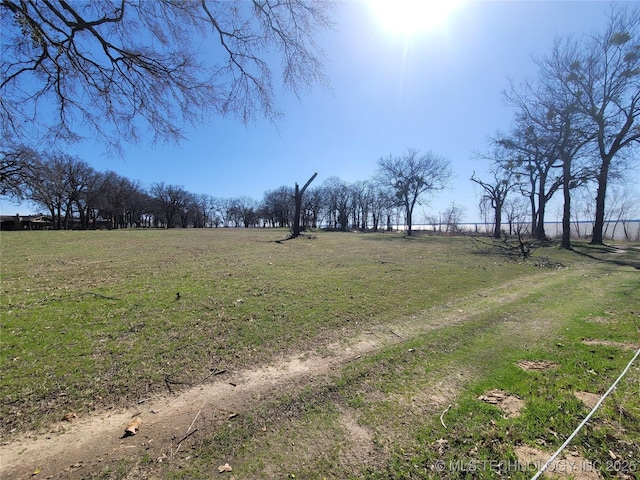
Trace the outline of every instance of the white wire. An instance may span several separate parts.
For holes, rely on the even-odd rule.
[[[614,389],[619,382],[627,372],[633,363],[640,355],[640,348],[634,356],[620,375],[606,392],[599,400],[590,412],[564,443],[538,471],[530,480],[536,480],[550,465],[564,449],[581,429],[595,412],[604,400]]]

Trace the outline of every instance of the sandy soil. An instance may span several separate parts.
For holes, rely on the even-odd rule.
[[[524,401],[517,396],[501,390],[490,390],[479,396],[478,399],[496,406],[505,412],[505,416],[508,418],[512,418],[520,415],[526,404]]]
[[[282,359],[273,365],[235,373],[226,373],[216,376],[212,382],[190,389],[179,394],[162,396],[122,411],[105,413],[86,418],[74,419],[71,423],[62,421],[47,433],[41,434],[32,433],[1,447],[1,478],[32,478],[37,471],[38,478],[82,477],[81,470],[99,471],[102,465],[114,459],[145,454],[157,459],[169,458],[177,454],[186,436],[198,428],[207,428],[240,414],[271,391],[285,386],[290,389],[308,382],[314,377],[328,374],[333,368],[376,347],[375,342],[363,341],[342,350],[339,355],[322,357],[312,354],[298,355]],[[131,420],[139,417],[142,422],[136,435],[124,435],[124,430]]]

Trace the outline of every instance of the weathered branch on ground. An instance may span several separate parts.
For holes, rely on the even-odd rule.
[[[443,412],[440,417],[440,420],[442,425],[445,429],[447,428],[444,422],[443,418],[444,416],[448,411],[451,407],[453,405],[449,404],[445,410]]]
[[[203,382],[209,378],[213,376],[222,375],[220,374],[226,373],[226,370],[225,369],[219,370],[215,368],[213,369],[212,369],[210,373],[203,378],[202,381]]]
[[[175,381],[170,379],[168,375],[165,375],[164,380],[164,382],[170,394],[174,394],[171,388],[171,385],[186,385],[191,386],[194,384],[187,382]]]
[[[178,441],[176,450],[172,454],[172,456],[176,454],[179,450],[181,446],[182,442],[192,435],[198,430],[197,428],[192,431],[191,430],[197,419],[201,413],[202,409],[206,403],[206,401],[204,401],[201,407],[195,416],[192,422],[188,428],[186,433],[184,437]]]
[[[199,430],[197,428],[188,433],[184,436],[177,442],[177,446],[179,447],[182,442]]]
[[[483,249],[480,248],[480,253],[487,253],[504,255],[513,258],[528,259],[536,249],[542,246],[541,242],[537,240],[524,240],[520,234],[516,237],[505,237],[499,240],[485,240],[479,237],[473,237],[477,246],[481,245],[488,248]]]

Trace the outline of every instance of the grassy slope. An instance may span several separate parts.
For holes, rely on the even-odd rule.
[[[581,390],[603,394],[634,354],[628,350],[583,345],[582,338],[597,338],[638,344],[640,327],[640,285],[635,270],[588,264],[554,272],[532,294],[514,295],[497,309],[488,309],[460,324],[415,336],[400,345],[391,346],[347,366],[328,383],[310,389],[295,399],[284,398],[279,409],[259,410],[239,424],[231,424],[197,446],[195,459],[175,475],[180,478],[205,478],[222,461],[234,461],[241,478],[263,478],[265,469],[276,478],[503,478],[530,478],[534,472],[517,472],[514,445],[532,445],[552,453],[589,412],[572,394]],[[601,474],[612,479],[620,471],[633,479],[640,467],[640,367],[635,365],[613,396],[575,440],[572,445],[589,460],[602,467]],[[481,393],[494,387],[519,396],[528,404],[522,416],[507,420],[498,409],[476,399]],[[559,366],[551,371],[527,373],[514,365],[519,359],[555,361]],[[353,440],[354,432],[345,426],[345,411],[368,433],[368,438]],[[415,318],[419,321],[433,321],[433,311]],[[494,466],[499,462],[512,463],[511,471]],[[446,429],[440,422],[440,414],[446,410]],[[464,466],[482,470],[462,471]],[[267,424],[266,433],[257,426]]]
[[[166,388],[166,381],[196,383],[214,368],[236,369],[263,363],[284,352],[305,350],[388,323],[406,339],[348,365],[333,378],[273,399],[195,443],[186,465],[163,467],[162,476],[209,478],[221,460],[231,461],[242,478],[293,475],[302,478],[380,477],[387,478],[443,476],[432,471],[435,459],[513,459],[513,445],[520,443],[553,448],[562,442],[587,411],[570,394],[578,388],[602,394],[630,357],[629,351],[608,347],[587,347],[579,341],[583,337],[637,342],[640,308],[638,271],[623,264],[638,261],[636,252],[616,257],[617,264],[600,262],[586,256],[549,249],[543,254],[570,267],[562,270],[540,269],[474,253],[470,239],[405,238],[389,234],[369,235],[325,234],[278,244],[269,241],[284,236],[280,231],[177,231],[2,233],[1,416],[5,434],[48,424],[70,410],[83,414],[110,405],[130,403]],[[638,372],[637,366],[578,442],[587,458],[605,460],[614,433],[620,458],[638,458],[639,431]],[[522,418],[504,420],[498,410],[475,400],[487,388],[500,388],[517,394],[529,403]],[[524,358],[556,361],[561,367],[543,374],[520,371],[513,362]],[[455,318],[458,311],[465,321],[438,325],[438,318]],[[446,430],[438,418],[448,404]],[[513,293],[500,290],[506,283],[515,285]],[[614,255],[581,247],[591,255]],[[159,468],[156,464],[140,464],[139,470]],[[451,479],[464,476],[463,472],[447,471]],[[503,301],[492,303],[494,292]],[[589,322],[602,317],[608,322]]]

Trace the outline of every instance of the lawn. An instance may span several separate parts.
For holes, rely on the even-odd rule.
[[[2,289],[0,414],[3,436],[9,443],[27,432],[47,430],[70,411],[83,418],[116,408],[126,408],[159,395],[175,395],[211,381],[216,373],[248,371],[299,355],[329,356],[359,338],[372,338],[372,348],[311,381],[298,380],[289,388],[275,387],[268,398],[251,403],[232,421],[203,426],[174,461],[158,462],[149,454],[117,459],[90,475],[106,478],[144,478],[151,473],[167,478],[210,478],[220,464],[230,463],[240,478],[290,477],[303,478],[465,478],[470,461],[517,460],[516,446],[556,449],[589,411],[574,395],[577,390],[603,394],[634,353],[621,345],[638,345],[640,326],[640,281],[637,246],[626,244],[624,249],[599,249],[579,244],[572,253],[551,246],[539,250],[526,262],[484,252],[471,238],[316,232],[284,243],[285,230],[214,230],[135,230],[84,232],[2,232]],[[600,467],[602,476],[632,475],[640,454],[640,375],[636,364],[574,443],[580,454]],[[509,392],[524,401],[527,406],[517,418],[506,418],[497,407],[477,399],[491,388]],[[546,371],[526,371],[516,366],[520,360],[547,361],[557,366]],[[483,477],[497,478],[506,472],[483,462]],[[585,339],[607,340],[606,345],[584,343]],[[446,472],[437,470],[439,460],[448,462]],[[513,478],[526,478],[526,473],[514,472]]]

